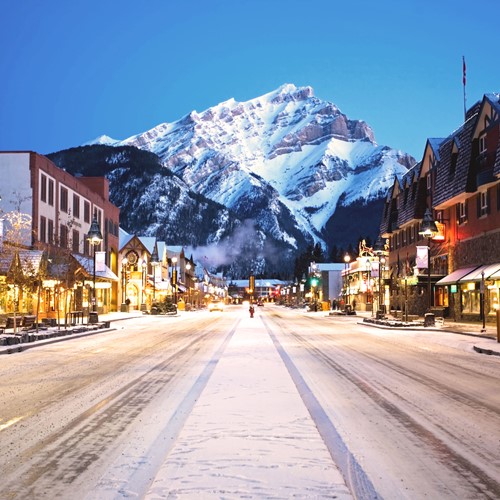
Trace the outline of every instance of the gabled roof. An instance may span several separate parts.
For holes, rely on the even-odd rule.
[[[46,263],[44,251],[40,250],[23,250],[18,252],[21,266],[23,274],[36,276]]]
[[[121,249],[127,245],[127,243],[135,236],[128,233],[120,227],[119,232],[119,249],[121,252]]]
[[[73,254],[76,259],[85,270],[89,276],[93,275],[94,268],[93,267],[93,258],[88,257],[77,254]],[[108,266],[105,266],[105,271],[96,271],[96,278],[99,278],[107,280],[118,281],[118,277],[114,274]]]
[[[138,236],[138,238],[149,253],[150,254],[152,254],[154,250],[154,247],[156,243],[156,239],[155,237],[147,236]]]
[[[466,198],[468,190],[468,180],[471,167],[473,134],[475,129],[479,111],[480,103],[476,103],[473,108],[469,110],[469,117],[463,125],[455,131],[444,141],[440,144],[440,165],[436,172],[434,196],[433,203],[435,207],[445,208],[447,204],[457,202],[452,200],[457,197]],[[454,151],[457,151],[458,145],[458,156],[453,156]]]

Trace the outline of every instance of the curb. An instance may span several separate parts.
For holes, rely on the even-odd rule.
[[[48,339],[39,340],[34,342],[29,342],[16,344],[12,346],[7,347],[3,346],[0,349],[0,355],[17,353],[18,352],[22,352],[32,348],[47,345],[64,341],[76,338],[80,338],[101,333],[112,331],[116,330],[116,328],[104,328],[102,329],[96,329],[84,332],[79,333],[62,335]]]
[[[494,340],[495,338],[494,336],[482,334],[478,334],[447,329],[447,330],[429,327],[400,327],[402,328],[388,326],[384,325],[378,325],[373,323],[361,321],[357,324],[375,328],[388,330],[397,329],[408,331],[434,331],[444,333],[448,333],[461,335],[474,337],[483,339]],[[477,346],[473,346],[474,351],[481,354],[500,356],[500,352],[491,349],[487,349]]]
[[[479,353],[487,355],[491,355],[500,356],[500,352],[495,351],[490,349],[485,349],[477,346],[473,346],[474,351],[478,352]]]

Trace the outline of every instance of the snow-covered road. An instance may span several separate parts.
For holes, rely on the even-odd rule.
[[[358,324],[355,317],[325,318],[275,306],[260,307],[251,321],[245,309],[235,306],[222,313],[197,312],[176,317],[147,317],[115,323],[115,331],[38,348],[0,358],[0,498],[292,498],[350,498],[500,498],[500,390],[500,359],[475,353],[466,338],[434,332],[405,332],[378,330]]]

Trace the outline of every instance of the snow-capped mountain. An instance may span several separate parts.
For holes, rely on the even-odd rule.
[[[315,97],[311,87],[297,87],[288,83],[275,91],[245,102],[239,102],[231,99],[200,113],[194,111],[174,123],[163,123],[145,132],[121,141],[116,141],[106,136],[99,137],[99,142],[114,145],[131,145],[158,154],[164,166],[182,178],[191,189],[229,208],[243,219],[252,218],[268,234],[293,246],[298,247],[297,232],[310,236],[316,241],[335,241],[336,235],[324,234],[338,208],[356,204],[367,205],[383,197],[394,180],[394,176],[403,174],[415,161],[407,154],[376,144],[372,130],[365,122],[350,119],[333,104]],[[345,235],[337,235],[339,242],[345,242]],[[377,230],[378,220],[373,230]]]

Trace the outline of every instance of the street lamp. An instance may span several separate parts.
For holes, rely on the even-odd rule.
[[[486,333],[485,320],[486,320],[485,313],[486,313],[485,308],[485,276],[484,269],[481,273],[480,292],[481,302],[481,306],[482,326],[481,333]]]
[[[156,277],[156,268],[160,263],[156,243],[153,252],[151,256],[151,260],[150,260],[152,268],[153,274],[153,302],[155,301],[155,297]]]
[[[127,285],[126,278],[128,264],[128,260],[127,257],[123,257],[121,265],[122,273],[122,298],[121,311],[123,312],[127,312],[126,295],[126,283]]]
[[[174,302],[177,306],[177,257],[173,256],[171,260],[174,266],[174,268],[172,274],[172,285],[174,288]]]
[[[383,303],[382,284],[382,263],[385,263],[385,259],[383,258],[386,254],[386,248],[384,243],[381,237],[379,235],[373,249],[374,254],[378,257],[378,309],[382,312],[378,313],[378,316],[384,313],[382,303]]]
[[[147,261],[145,257],[140,261],[141,269],[141,311],[146,311],[147,309],[145,302],[145,289],[146,285],[147,267]]]
[[[188,261],[186,264],[185,268],[186,268],[185,280],[185,284],[187,288],[188,294],[188,303],[191,304],[191,279],[189,273],[191,266],[190,262]]]
[[[345,285],[344,294],[344,309],[347,305],[349,298],[349,292],[348,285],[349,287],[348,272],[347,274],[349,264],[351,259],[350,255],[347,252],[344,256],[345,269],[344,278],[345,282],[344,287]]]
[[[432,304],[431,295],[431,268],[430,249],[431,239],[438,233],[438,229],[436,224],[433,218],[431,210],[427,208],[424,215],[421,227],[419,234],[426,238],[428,243],[427,246],[427,258],[428,286],[428,312],[430,312]]]
[[[93,285],[92,308],[92,314],[89,314],[89,323],[97,323],[98,321],[96,298],[96,248],[103,240],[102,234],[97,219],[96,215],[94,215],[87,237],[88,242],[93,248]]]

